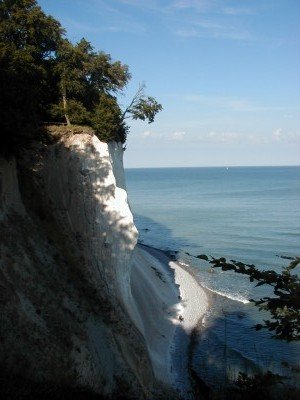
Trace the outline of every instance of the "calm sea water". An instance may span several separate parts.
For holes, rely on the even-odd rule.
[[[236,167],[232,168],[181,168],[159,169],[126,169],[127,187],[131,206],[140,235],[140,242],[165,250],[176,250],[180,261],[189,265],[197,271],[200,282],[212,292],[220,294],[205,319],[204,326],[209,329],[204,330],[194,353],[194,365],[203,379],[216,382],[215,370],[225,380],[235,376],[238,370],[250,371],[258,367],[289,375],[291,370],[288,366],[299,367],[299,346],[295,344],[288,344],[272,339],[267,332],[255,332],[251,327],[267,316],[259,312],[248,300],[269,293],[265,287],[255,288],[245,276],[216,270],[212,274],[207,264],[187,255],[210,254],[216,257],[221,256],[252,263],[261,268],[279,270],[288,263],[277,256],[295,256],[300,254],[300,167]]]

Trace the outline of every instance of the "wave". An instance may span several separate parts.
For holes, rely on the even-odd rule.
[[[243,303],[243,304],[247,304],[251,302],[250,301],[242,296],[237,294],[231,294],[215,290],[210,288],[201,282],[201,286],[202,286],[206,289],[223,297],[225,297],[231,300],[237,301]]]
[[[185,267],[189,267],[190,268],[191,267],[190,264],[184,263],[186,262],[179,261],[179,264]]]
[[[211,292],[215,293],[223,297],[225,297],[231,300],[240,302],[244,304],[246,304],[250,303],[250,301],[242,296],[243,295],[229,293],[218,291],[209,287],[208,286],[204,284],[202,280],[199,281],[199,282],[202,287],[203,287]],[[180,261],[179,260],[179,264],[185,267],[191,268],[191,265],[187,263]]]

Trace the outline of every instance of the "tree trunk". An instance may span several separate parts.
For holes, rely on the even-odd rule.
[[[67,102],[66,87],[64,82],[62,82],[62,98],[63,104],[64,114],[66,121],[66,122],[68,126],[71,125],[69,117],[67,111]]]

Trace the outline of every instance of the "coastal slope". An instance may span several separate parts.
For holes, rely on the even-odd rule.
[[[7,373],[21,376],[31,382],[50,382],[72,388],[80,387],[105,396],[116,396],[124,392],[123,398],[175,398],[179,396],[174,389],[184,394],[189,386],[187,373],[188,347],[191,332],[203,314],[207,305],[207,296],[190,274],[160,251],[142,246],[136,246],[138,235],[128,203],[124,177],[122,144],[114,142],[102,144],[90,130],[68,131],[50,130],[48,142],[36,143],[15,160],[0,159],[0,283],[1,287],[0,366]]]
[[[49,133],[48,143],[36,143],[15,161],[2,158],[0,164],[0,280],[1,290],[0,361],[1,371],[23,377],[31,381],[49,382],[70,387],[82,387],[109,397],[124,390],[128,398],[142,398],[150,396],[155,380],[145,340],[130,315],[134,309],[130,290],[131,256],[137,240],[137,233],[127,201],[122,161],[123,153],[122,145],[114,142],[109,144],[100,142],[93,132],[70,132],[65,128],[64,134]]]
[[[177,262],[172,260],[163,252],[148,246],[138,245],[134,251],[131,281],[132,294],[142,319],[141,331],[145,337],[155,375],[159,379],[177,389],[185,399],[187,392],[191,390],[188,369],[188,354],[191,336],[192,332],[204,315],[208,306],[208,298],[205,291],[198,283],[190,272]]]

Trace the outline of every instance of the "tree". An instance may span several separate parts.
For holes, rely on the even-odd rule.
[[[103,141],[116,140],[124,142],[128,131],[123,114],[116,100],[118,94],[122,93],[131,76],[127,65],[123,64],[119,61],[113,61],[109,54],[102,52],[95,52],[93,46],[84,38],[74,45],[64,37],[65,33],[59,22],[50,16],[45,15],[35,0],[0,0],[0,83],[1,87],[0,108],[1,149],[7,152],[14,152],[18,145],[25,145],[38,137],[41,121],[50,121],[89,125],[94,127],[96,133]],[[162,108],[154,98],[142,96],[133,100],[130,108],[125,113],[130,113],[133,118],[153,122],[155,116]]]
[[[128,128],[122,119],[122,113],[120,108],[117,102],[116,98],[110,95],[104,93],[100,95],[99,103],[96,107],[92,117],[92,126],[97,134],[98,138],[102,141],[107,142],[112,140],[123,143],[126,141],[127,134]]]
[[[99,104],[100,98],[103,94],[108,94],[115,93],[123,89],[126,85],[130,77],[127,66],[118,61],[112,62],[110,55],[103,52],[96,53],[90,43],[83,38],[74,46],[65,38],[61,43],[57,52],[55,69],[59,80],[59,88],[61,95],[61,101],[52,107],[52,112],[56,115],[64,116],[67,124],[75,123],[79,123],[77,111],[80,110],[80,117],[84,116],[84,123],[90,123],[89,113],[92,113]]]
[[[144,92],[145,88],[145,84],[140,85],[138,90],[134,96],[131,102],[124,111],[122,117],[123,119],[130,118],[144,120],[142,121],[148,120],[148,123],[152,123],[157,113],[162,110],[162,105],[157,102],[154,98],[150,96],[146,97]]]
[[[67,39],[61,41],[56,54],[54,70],[58,77],[58,83],[60,96],[57,103],[52,106],[52,114],[56,117],[64,117],[67,125],[71,125],[70,117],[77,116],[78,109],[80,109],[80,115],[88,113],[83,105],[76,97],[82,97],[84,89],[84,63],[87,62],[87,54],[79,50],[77,46],[73,46]],[[69,96],[73,101],[68,105],[68,100]],[[75,123],[78,121],[73,121],[71,122]]]
[[[155,116],[163,107],[152,97],[146,97],[144,93],[144,84],[140,87],[130,104],[122,113],[120,107],[117,102],[116,95],[122,92],[131,77],[127,66],[118,61],[113,62],[110,55],[103,52],[96,53],[90,43],[83,39],[74,46],[65,38],[58,49],[55,69],[58,76],[60,99],[51,108],[52,116],[65,119],[67,125],[74,123],[91,125],[100,139],[105,141],[114,140],[125,142],[128,131],[125,119],[130,117],[134,119],[146,120],[150,123],[154,121]]]
[[[224,271],[232,270],[237,273],[248,275],[251,282],[257,281],[256,286],[268,285],[273,288],[273,292],[276,297],[264,297],[258,300],[251,300],[259,309],[268,311],[271,315],[271,320],[265,320],[264,325],[258,324],[255,326],[256,330],[267,329],[273,333],[273,337],[279,339],[289,341],[300,340],[300,280],[297,274],[291,274],[300,262],[300,257],[282,257],[290,260],[290,264],[283,269],[281,273],[278,273],[273,270],[266,270],[260,271],[252,264],[246,264],[242,262],[233,260],[228,263],[224,257],[219,258],[215,258],[211,256],[203,255],[198,255],[197,258],[207,261],[215,268],[220,268]]]
[[[0,63],[1,67],[0,82],[1,87],[0,110],[1,150],[11,152],[17,144],[30,141],[36,130],[42,111],[41,107],[44,101],[48,65],[51,63],[63,31],[58,21],[49,16],[45,15],[35,0],[0,0]]]

